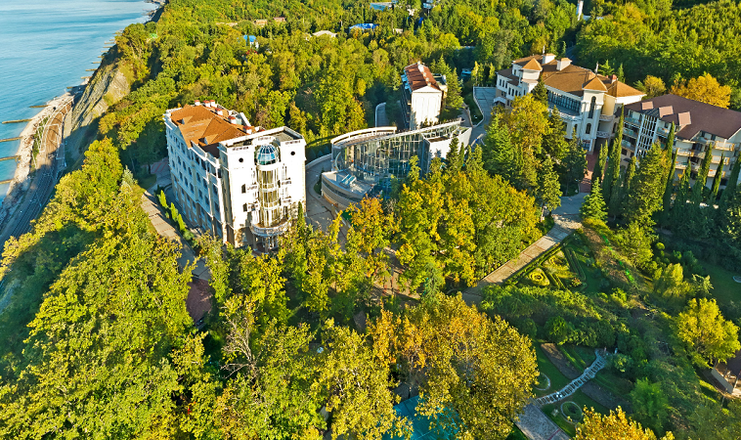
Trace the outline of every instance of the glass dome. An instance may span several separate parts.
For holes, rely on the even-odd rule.
[[[278,162],[279,158],[278,150],[275,146],[271,144],[266,144],[268,145],[263,145],[258,148],[256,154],[256,161],[257,165],[269,165]]]

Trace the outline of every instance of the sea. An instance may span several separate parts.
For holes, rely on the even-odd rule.
[[[41,110],[30,106],[42,105],[57,96],[64,94],[67,87],[78,85],[83,81],[82,77],[92,75],[86,69],[96,68],[101,54],[105,51],[104,44],[114,37],[115,32],[122,30],[129,24],[148,21],[147,13],[157,6],[140,0],[0,0],[0,121],[14,120],[31,118]],[[0,139],[17,137],[25,127],[25,123],[0,124]],[[13,178],[16,166],[15,160],[0,161],[0,181]],[[0,158],[15,155],[20,145],[19,141],[0,142]],[[0,188],[0,201],[7,195],[8,184],[2,184]]]

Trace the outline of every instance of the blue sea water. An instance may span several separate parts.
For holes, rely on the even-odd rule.
[[[95,68],[103,51],[105,42],[113,38],[114,33],[135,22],[147,21],[146,11],[151,11],[155,6],[139,0],[0,0],[0,121],[32,118],[40,109],[28,108],[33,105],[41,105],[66,91],[66,87],[81,84],[83,76],[92,75],[86,69]],[[0,139],[18,137],[26,123],[0,124]],[[13,178],[16,166],[15,161],[2,161],[0,165],[0,181]],[[19,145],[18,141],[0,143],[0,157],[16,155]],[[0,185],[0,200],[5,197],[9,185]]]

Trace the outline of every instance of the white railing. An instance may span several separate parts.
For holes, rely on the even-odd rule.
[[[614,115],[606,114],[602,114],[599,116],[599,120],[603,122],[610,122],[614,120]]]
[[[606,131],[602,131],[598,130],[597,133],[596,132],[598,138],[610,138],[611,134],[610,133]]]

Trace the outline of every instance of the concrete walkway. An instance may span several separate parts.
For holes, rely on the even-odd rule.
[[[579,194],[571,197],[562,197],[562,206],[552,213],[555,223],[554,227],[546,234],[519,254],[516,258],[509,261],[479,281],[476,286],[463,291],[463,298],[469,304],[478,304],[482,299],[483,290],[491,284],[502,284],[505,280],[543,254],[559,244],[572,233],[582,227],[579,218],[579,210],[586,194]]]
[[[314,190],[315,185],[319,182],[322,172],[331,170],[331,155],[326,155],[307,164],[305,171],[306,193],[306,215],[307,223],[326,232],[328,231],[328,227],[338,212],[338,208],[331,205],[330,203]]]
[[[518,419],[515,423],[520,430],[531,440],[568,440],[570,437],[563,431],[538,407],[531,403],[526,406],[523,413],[519,415]]]
[[[388,119],[386,113],[386,102],[378,104],[375,109],[375,118],[374,122],[376,127],[385,127],[389,125]]]
[[[141,207],[147,214],[152,225],[160,236],[176,242],[179,246],[181,251],[181,256],[178,260],[178,264],[182,268],[195,261],[196,265],[192,272],[193,276],[196,278],[208,281],[210,278],[210,274],[203,260],[197,257],[194,251],[190,246],[167,220],[167,216],[164,210],[160,205],[155,194],[158,187],[165,187],[171,184],[167,159],[163,160],[152,165],[152,169],[157,177],[155,184],[145,191],[141,199]]]

